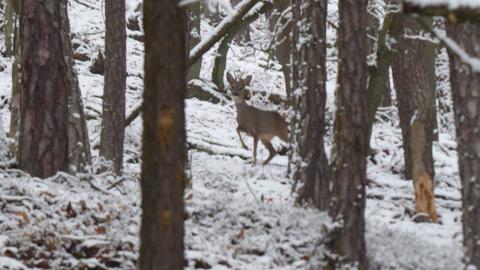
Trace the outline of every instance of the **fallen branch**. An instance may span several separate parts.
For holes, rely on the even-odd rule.
[[[125,127],[129,126],[140,114],[142,110],[143,104],[144,103],[142,103],[133,110],[128,116],[125,120]]]

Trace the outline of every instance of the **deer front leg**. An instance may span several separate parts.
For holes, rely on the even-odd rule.
[[[257,164],[256,163],[256,156],[258,141],[259,140],[258,137],[254,137],[253,140],[254,138],[253,152],[253,156],[254,158],[253,165]]]
[[[244,142],[242,136],[241,137],[241,132],[240,127],[237,127],[236,131],[239,137],[243,148],[247,150],[248,150],[248,148]]]

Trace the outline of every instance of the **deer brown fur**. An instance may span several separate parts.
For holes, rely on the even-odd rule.
[[[253,137],[253,151],[254,165],[256,162],[256,152],[259,139],[269,152],[269,157],[261,164],[266,165],[277,153],[277,152],[270,142],[275,137],[279,137],[283,142],[288,142],[288,125],[284,118],[277,112],[271,111],[267,111],[256,108],[247,104],[245,100],[245,87],[251,83],[252,76],[250,75],[243,79],[241,78],[237,79],[229,73],[227,73],[227,80],[231,86],[230,90],[234,100],[237,111],[237,122],[238,126],[236,130],[243,148],[248,149],[241,136],[241,132]]]

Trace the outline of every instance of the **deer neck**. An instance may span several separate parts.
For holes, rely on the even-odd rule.
[[[234,102],[237,109],[237,110],[239,109],[246,108],[248,106],[244,99],[235,99],[234,97]]]

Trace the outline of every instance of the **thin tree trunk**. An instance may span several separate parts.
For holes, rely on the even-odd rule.
[[[282,66],[282,70],[284,77],[287,98],[290,102],[292,101],[291,94],[292,91],[291,88],[292,81],[291,76],[291,68],[289,64],[291,60],[290,55],[291,57],[292,46],[291,48],[292,41],[290,35],[292,33],[292,29],[291,20],[288,19],[288,16],[281,16],[287,9],[291,7],[290,0],[278,0],[274,2],[275,10],[270,18],[271,29],[276,35],[273,41],[275,44],[274,50],[274,54],[277,59]]]
[[[291,120],[292,132],[291,136],[293,153],[291,162],[294,168],[293,178],[295,182],[302,182],[301,187],[298,191],[298,202],[313,202],[320,210],[324,211],[328,210],[329,203],[328,174],[328,160],[325,153],[324,143],[326,91],[326,50],[327,46],[326,39],[327,0],[316,1],[304,0],[296,0],[292,7],[295,27],[293,37],[293,41],[297,42],[296,50],[292,52],[293,63],[292,68],[293,88],[300,93],[292,97],[295,113]],[[310,42],[302,42],[307,39]]]
[[[120,174],[123,167],[123,157],[125,124],[125,100],[126,78],[126,31],[125,8],[125,0],[105,0],[106,20],[105,55],[105,79],[103,101],[102,123],[100,149],[100,155],[113,162],[113,168],[116,174]]]
[[[478,152],[478,147],[480,144],[480,137],[478,131],[480,124],[480,113],[478,109],[480,106],[480,74],[475,73],[454,54],[449,53],[450,65],[450,75],[454,104],[458,154],[459,160],[459,170],[462,183],[463,221],[464,246],[468,263],[473,265],[480,270],[480,206],[480,194],[479,190],[480,172],[480,156]],[[458,25],[447,25],[447,32],[470,56],[480,58],[480,44],[478,41],[480,37],[480,25],[466,22]]]
[[[200,25],[201,19],[201,4],[199,1],[188,6],[187,11],[188,22],[187,33],[187,44],[188,52],[192,50],[201,40],[201,23]],[[196,79],[200,77],[200,73],[202,64],[202,59],[200,59],[188,69],[187,82],[193,79]]]
[[[18,32],[18,26],[20,14],[20,4],[21,4],[20,0],[7,0],[4,11],[5,21],[4,27],[5,39],[5,57],[15,56],[15,45],[16,41],[15,40],[17,35],[16,32]]]
[[[71,42],[69,21],[67,8],[68,4],[68,0],[59,0],[60,2],[61,27],[62,49],[65,63],[67,67],[66,74],[66,79],[68,83],[67,93],[68,111],[67,133],[68,139],[68,149],[67,153],[68,157],[68,172],[74,174],[77,172],[82,171],[91,161],[90,143],[86,121],[77,74],[74,69],[74,61],[73,50]]]
[[[10,124],[9,137],[14,139],[10,146],[11,153],[17,153],[18,135],[20,120],[20,77],[21,71],[20,67],[21,63],[20,36],[20,28],[19,24],[20,20],[20,13],[13,12],[9,16],[7,20],[5,35],[6,45],[8,40],[12,40],[11,48],[13,51],[14,59],[12,65],[12,94],[10,108],[11,113],[10,120]],[[7,12],[14,10],[11,6],[13,1],[7,1]],[[20,11],[20,1],[17,1],[18,5],[18,12]],[[7,47],[7,56],[9,53],[8,44]]]
[[[368,148],[366,143],[367,131],[365,127],[367,123],[367,68],[366,59],[368,51],[366,38],[367,18],[367,0],[339,0],[339,30],[338,34],[339,44],[339,69],[337,86],[335,130],[331,169],[333,177],[332,182],[333,189],[332,193],[330,213],[333,219],[342,223],[334,229],[330,245],[333,253],[338,256],[329,257],[329,269],[338,269],[346,265],[354,265],[359,269],[367,269],[366,248],[364,235],[365,231],[365,222],[364,218],[365,202],[366,162],[365,156]]]
[[[231,43],[236,36],[251,23],[260,17],[260,15],[265,13],[273,7],[270,3],[263,3],[261,8],[257,9],[256,12],[247,15],[241,20],[236,23],[223,38],[218,47],[212,70],[212,81],[216,84],[220,92],[225,92],[224,77],[227,61],[227,56]]]
[[[367,142],[369,145],[373,125],[375,120],[375,115],[378,108],[381,104],[387,94],[386,91],[390,84],[389,70],[393,60],[394,52],[391,47],[387,43],[387,36],[396,40],[404,28],[402,28],[397,26],[396,22],[400,19],[402,15],[398,13],[390,13],[385,16],[382,28],[379,31],[376,46],[376,60],[374,66],[369,66],[368,97],[367,101],[368,103],[368,131]]]
[[[436,117],[435,94],[435,49],[433,44],[425,41],[410,39],[400,36],[399,40],[398,51],[394,58],[392,68],[395,87],[397,94],[399,113],[404,147],[406,170],[406,178],[413,178],[415,193],[416,212],[427,213],[432,221],[436,222],[437,217],[435,208],[433,192],[433,178],[434,174],[433,165],[432,147]],[[403,15],[397,24],[416,33],[424,29],[412,18]]]
[[[184,104],[187,70],[185,54],[186,49],[184,10],[178,7],[178,0],[144,0],[145,57],[145,86],[143,112],[144,125],[141,181],[143,214],[140,235],[141,244],[140,249],[140,270],[168,270],[183,269],[184,265],[183,241],[184,233],[183,221],[184,217],[183,194],[185,186],[186,138]]]

